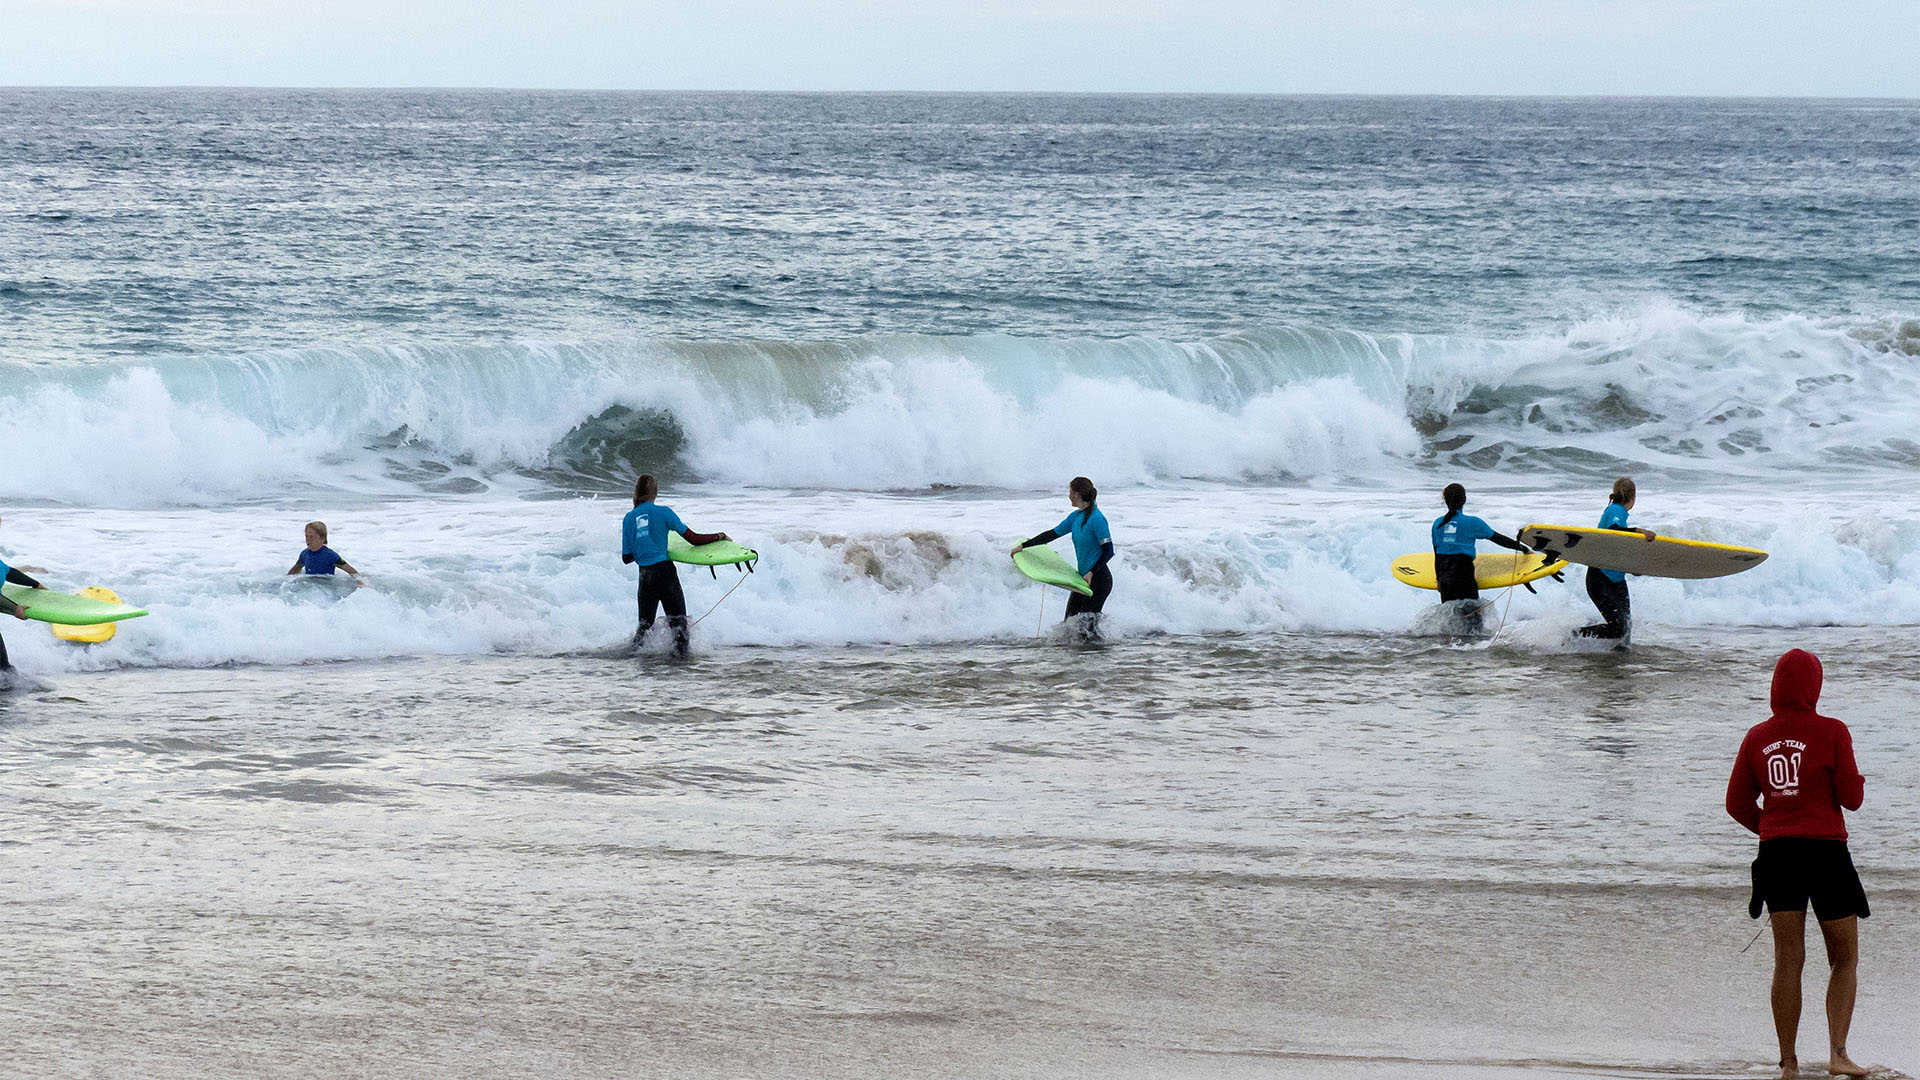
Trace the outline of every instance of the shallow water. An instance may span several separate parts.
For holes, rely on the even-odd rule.
[[[1704,631],[1689,647],[1563,655],[1390,636],[1259,635],[1003,645],[713,650],[683,665],[656,658],[471,658],[88,675],[2,704],[8,1020],[21,1068],[184,1075],[388,1071],[428,1075],[679,1073],[1049,1075],[1469,1075],[1494,1066],[1545,1075],[1740,1075],[1767,1056],[1766,942],[1748,951],[1743,882],[1752,844],[1718,805],[1733,750],[1760,707],[1771,656],[1793,642],[1828,656],[1827,708],[1852,722],[1869,790],[1853,843],[1878,915],[1864,924],[1862,994],[1853,1046],[1872,1060],[1914,1061],[1904,1019],[1920,991],[1918,787],[1899,764],[1920,749],[1903,705],[1916,652],[1873,631]]]

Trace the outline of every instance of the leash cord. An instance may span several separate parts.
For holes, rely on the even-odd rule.
[[[736,590],[748,580],[748,575],[742,574],[736,584],[732,587],[701,616],[689,625],[689,629],[697,626],[709,616]]]

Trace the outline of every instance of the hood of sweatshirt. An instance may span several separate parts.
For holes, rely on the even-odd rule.
[[[1804,715],[1815,713],[1823,681],[1823,668],[1817,656],[1803,650],[1793,649],[1782,656],[1776,664],[1771,691],[1771,706],[1775,716]]]

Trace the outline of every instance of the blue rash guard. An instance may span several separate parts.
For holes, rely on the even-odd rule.
[[[622,554],[631,556],[636,565],[644,567],[668,561],[668,537],[670,533],[683,533],[687,531],[686,526],[672,509],[648,501],[635,507],[624,517],[622,529]]]
[[[335,573],[335,568],[343,559],[329,547],[324,545],[318,550],[301,549],[296,558],[306,575],[331,575]]]
[[[1077,572],[1084,575],[1092,571],[1100,562],[1103,546],[1111,542],[1110,530],[1104,514],[1097,507],[1088,512],[1076,509],[1056,527],[1055,533],[1071,536],[1075,548]]]
[[[1597,528],[1628,530],[1628,511],[1622,504],[1610,503],[1602,514]],[[1609,570],[1597,570],[1607,579],[1616,582],[1622,582],[1626,579],[1624,572]]]
[[[1494,536],[1496,531],[1481,518],[1465,514],[1454,514],[1450,521],[1444,516],[1435,520],[1431,529],[1433,551],[1437,555],[1459,555],[1474,556],[1476,552],[1476,541]]]

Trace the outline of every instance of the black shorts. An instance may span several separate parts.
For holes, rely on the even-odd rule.
[[[1762,840],[1752,867],[1753,891],[1749,906],[1750,917],[1759,918],[1763,904],[1769,912],[1805,911],[1810,903],[1817,919],[1823,922],[1854,916],[1865,918],[1870,915],[1869,905],[1845,841],[1791,837]]]

